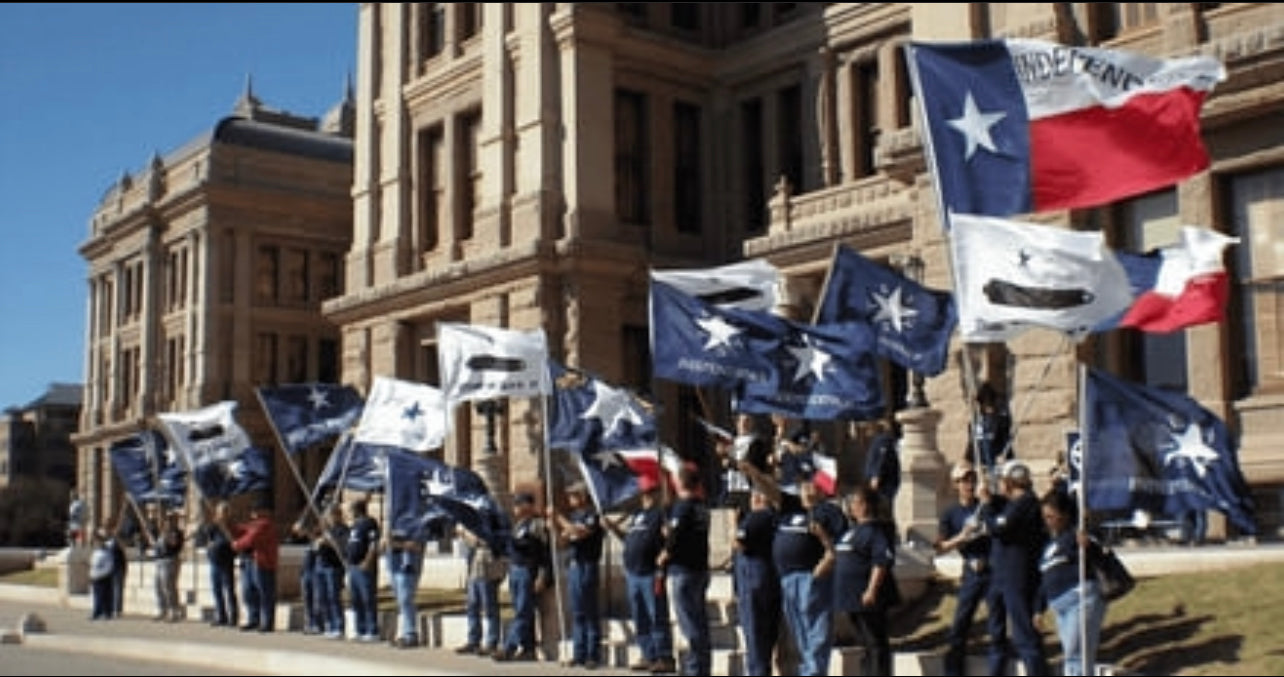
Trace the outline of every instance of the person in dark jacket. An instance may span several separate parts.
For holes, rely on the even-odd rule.
[[[901,599],[893,571],[896,557],[894,533],[891,523],[878,517],[880,496],[872,487],[865,485],[857,488],[849,497],[848,509],[851,518],[847,529],[834,545],[835,559],[833,579],[834,609],[847,614],[864,648],[861,674],[891,676],[892,672],[892,658],[888,626],[890,608],[900,603]]]
[[[628,518],[627,528],[608,518],[603,521],[613,533],[624,541],[623,562],[626,578],[626,592],[637,645],[642,654],[639,660],[629,667],[635,671],[674,672],[675,666],[668,603],[667,584],[663,569],[657,565],[657,558],[664,544],[663,528],[665,521],[664,510],[660,503],[658,477],[646,474],[639,477],[640,505]]]
[[[1021,661],[1028,676],[1037,677],[1049,674],[1042,638],[1033,622],[1036,599],[1039,588],[1039,559],[1048,540],[1038,499],[1033,492],[1031,473],[1025,464],[1015,460],[1005,463],[1000,473],[1000,495],[993,495],[987,485],[982,485],[979,493],[982,502],[981,517],[991,535],[992,597],[995,605],[992,612],[1005,614],[1009,637],[991,637],[989,669],[992,675],[1006,674],[1007,663],[1012,653]]]
[[[548,534],[544,520],[539,517],[534,494],[522,492],[515,495],[513,501],[513,522],[508,544],[509,570],[508,574],[510,597],[513,608],[513,617],[502,647],[492,657],[497,661],[536,661],[536,623],[537,599],[549,583],[551,573]]]

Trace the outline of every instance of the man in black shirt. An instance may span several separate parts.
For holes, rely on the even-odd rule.
[[[673,645],[669,619],[668,598],[663,570],[657,564],[657,558],[664,545],[663,529],[666,517],[658,496],[658,479],[650,474],[638,477],[641,504],[638,509],[630,516],[626,528],[609,519],[603,521],[613,533],[624,540],[623,561],[626,577],[626,589],[636,641],[643,656],[630,668],[639,671],[674,672]]]
[[[783,615],[799,654],[799,665],[795,675],[827,675],[832,641],[831,624],[832,600],[830,576],[834,558],[833,545],[846,529],[846,518],[841,509],[826,498],[810,476],[801,476],[798,482],[799,494],[797,503],[785,499],[773,544],[773,561],[781,578]]]
[[[536,614],[537,598],[547,585],[550,567],[548,538],[544,521],[538,517],[534,494],[523,492],[515,495],[513,501],[513,525],[508,544],[509,570],[508,574],[510,595],[514,613],[503,647],[493,655],[495,661],[536,661]]]
[[[598,589],[600,577],[600,561],[603,551],[604,529],[600,516],[589,499],[586,484],[577,481],[566,489],[569,515],[563,516],[550,506],[549,515],[558,528],[559,542],[570,547],[570,556],[567,579],[572,619],[572,657],[569,665],[595,669],[600,663],[600,610],[598,602]]]
[[[711,642],[706,608],[709,580],[709,511],[702,497],[699,469],[689,462],[680,469],[676,500],[670,508],[665,531],[665,547],[659,554],[657,563],[665,567],[672,584],[679,624],[687,639],[689,650],[683,655],[683,675],[709,675],[711,671]]]
[[[764,488],[755,484],[750,495],[750,511],[741,517],[734,538],[735,574],[738,615],[746,645],[744,674],[752,676],[771,675],[773,654],[780,627],[781,607],[781,585],[772,560],[772,546],[777,526],[778,516]]]

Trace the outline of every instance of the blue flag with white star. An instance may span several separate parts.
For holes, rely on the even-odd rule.
[[[930,377],[940,374],[946,368],[950,337],[958,321],[953,294],[930,289],[892,269],[875,263],[848,246],[840,244],[836,248],[816,319],[817,324],[845,321],[858,321],[869,325],[875,332],[874,353],[911,370]]]
[[[775,368],[764,355],[778,340],[780,329],[774,317],[765,311],[750,311],[713,305],[663,282],[652,279],[650,285],[650,301],[653,367],[655,377],[695,386],[708,386],[732,389],[745,382],[769,380]]]
[[[569,368],[555,361],[549,360],[550,379],[554,387],[549,409],[550,420],[549,447],[573,450],[588,450],[654,447],[656,439],[656,422],[652,408],[626,389],[614,387],[582,371]]]
[[[301,383],[258,388],[259,399],[270,421],[276,430],[287,453],[292,455],[321,442],[335,438],[359,422],[364,403],[361,396],[352,386],[324,383]]]
[[[874,335],[869,325],[861,322],[842,322],[820,325],[806,325],[775,317],[779,325],[779,339],[764,354],[774,367],[770,379],[744,383],[736,393],[734,407],[738,412],[761,414],[781,413],[795,418],[818,420],[866,420],[882,416],[885,408],[877,362],[873,353]]]
[[[160,432],[155,430],[144,430],[113,442],[109,449],[109,458],[125,490],[137,504],[158,503],[170,507],[182,507],[185,503],[188,473],[186,468]]]
[[[646,473],[658,477],[657,431],[654,408],[625,389],[614,387],[584,372],[550,361],[549,370],[553,390],[549,406],[550,426],[549,447],[576,454],[581,472],[599,509],[605,510],[628,500],[638,493],[638,477]]]
[[[450,465],[435,458],[392,448],[386,450],[389,526],[391,534],[422,541],[441,529],[442,523],[458,523],[486,542],[497,552],[506,551],[507,516],[489,493],[483,480],[472,470]]]
[[[1089,369],[1084,396],[1088,456],[1081,469],[1086,505],[1093,510],[1124,510],[1143,509],[1156,514],[1176,516],[1187,510],[1215,509],[1221,512],[1245,534],[1257,533],[1251,494],[1239,466],[1236,447],[1224,422],[1185,394],[1130,383],[1096,369]]]
[[[355,432],[355,442],[391,446],[419,452],[425,452],[442,446],[449,422],[442,392],[429,385],[383,376],[376,376]]]

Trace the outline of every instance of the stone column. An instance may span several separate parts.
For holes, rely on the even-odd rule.
[[[940,495],[946,462],[937,445],[937,430],[943,414],[929,407],[913,407],[897,412],[896,418],[902,429],[900,454],[902,469],[902,484],[896,498],[895,513],[898,530],[907,544],[932,543],[936,538],[940,507]]]

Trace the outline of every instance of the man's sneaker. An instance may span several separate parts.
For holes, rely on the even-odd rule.
[[[465,644],[454,649],[454,653],[461,655],[470,655],[479,653],[479,647],[474,644]]]
[[[644,671],[650,671],[654,664],[654,662],[641,657],[639,660],[631,665],[629,670],[641,672]]]
[[[372,634],[364,634],[359,636],[358,640],[365,643],[370,643],[379,641],[379,636]]]
[[[659,658],[651,666],[651,670],[652,674],[665,674],[676,673],[676,666],[673,658]]]
[[[343,639],[343,633],[337,630],[332,630],[324,633],[324,637],[328,639]]]

